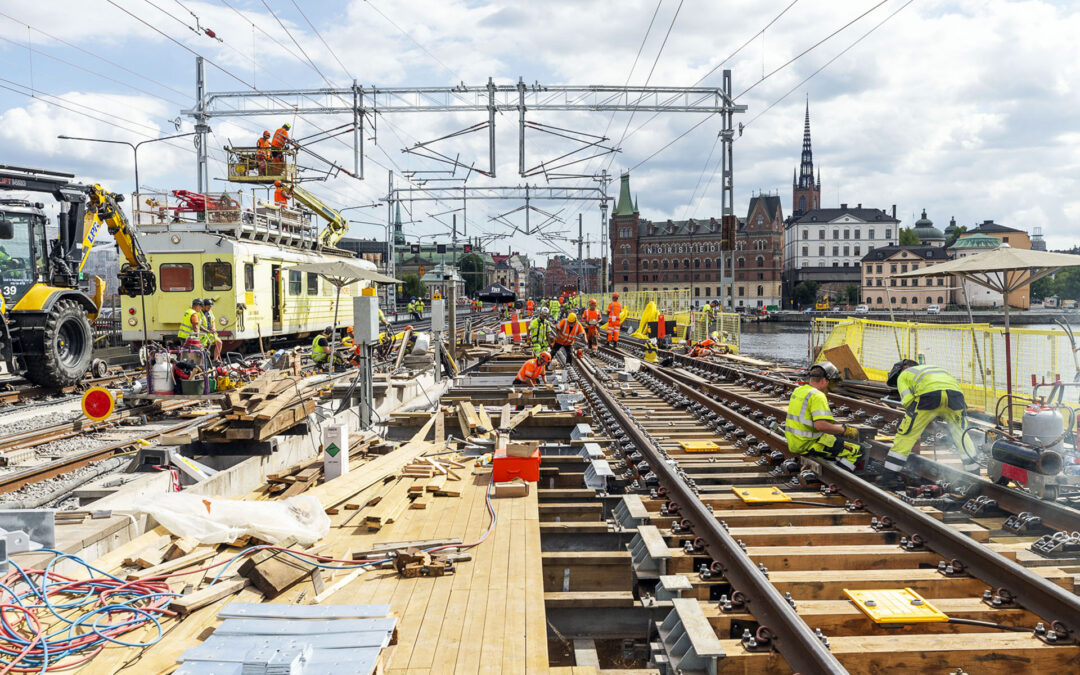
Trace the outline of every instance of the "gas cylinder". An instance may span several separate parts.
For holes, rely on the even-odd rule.
[[[172,370],[167,358],[167,354],[159,352],[154,355],[154,362],[151,368],[150,394],[172,394],[174,389],[172,378]]]
[[[1064,418],[1056,407],[1036,404],[1026,407],[1022,420],[1022,440],[1035,446],[1042,446],[1059,454],[1063,453],[1063,435],[1065,427]]]

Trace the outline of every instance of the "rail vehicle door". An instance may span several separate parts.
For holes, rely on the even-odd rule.
[[[271,282],[272,291],[272,327],[274,331],[280,331],[282,327],[282,278],[280,265],[271,265],[272,283]]]

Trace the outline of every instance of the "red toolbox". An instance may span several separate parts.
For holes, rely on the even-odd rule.
[[[492,462],[493,466],[493,481],[498,482],[504,482],[519,478],[527,482],[538,482],[541,458],[540,448],[536,448],[528,457],[507,456],[504,451],[496,451]]]

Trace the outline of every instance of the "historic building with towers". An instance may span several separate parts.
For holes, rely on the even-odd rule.
[[[820,170],[815,178],[814,171],[809,110],[807,102],[800,166],[793,180],[792,211],[784,224],[783,251],[783,309],[794,309],[793,296],[794,288],[803,281],[814,281],[823,289],[840,294],[849,286],[862,286],[861,264],[863,257],[876,248],[895,245],[899,242],[899,221],[896,217],[894,204],[890,214],[881,209],[841,203],[838,207],[828,208],[822,207]]]

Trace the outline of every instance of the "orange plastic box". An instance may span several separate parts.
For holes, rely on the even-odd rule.
[[[541,457],[539,447],[527,457],[508,457],[502,452],[497,452],[493,459],[493,481],[498,482],[507,482],[519,477],[528,482],[537,482],[539,478],[539,472]]]

